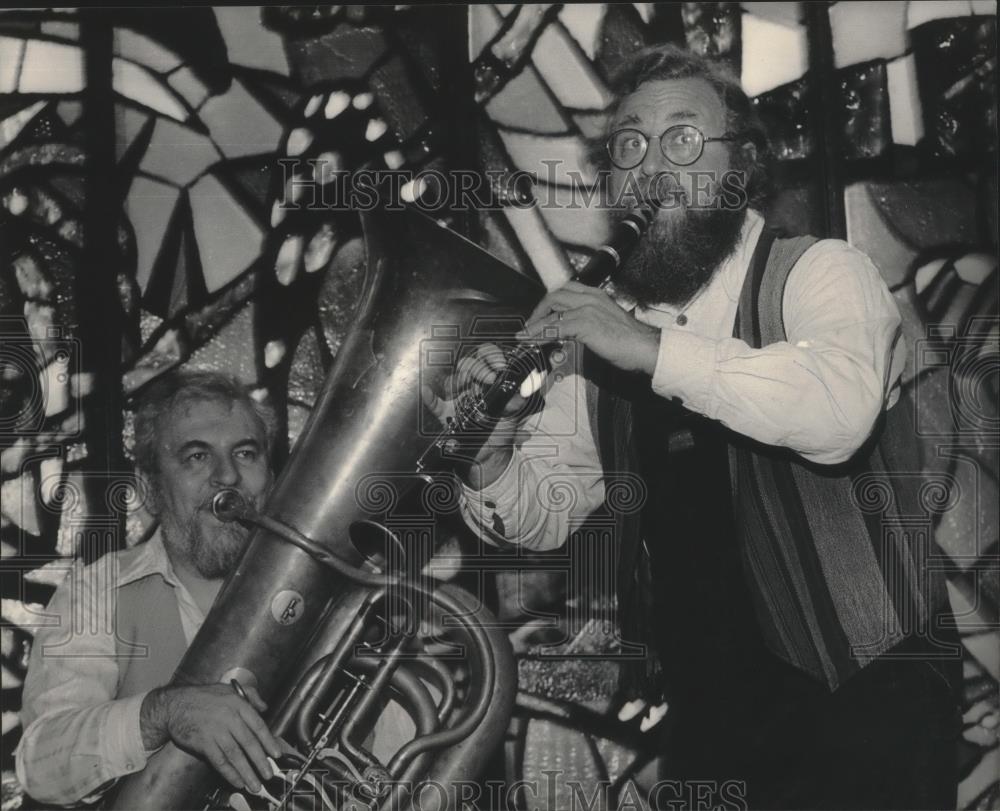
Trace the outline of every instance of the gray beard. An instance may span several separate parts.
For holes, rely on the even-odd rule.
[[[657,218],[614,277],[615,289],[633,299],[641,308],[663,303],[679,307],[687,303],[708,284],[720,266],[734,252],[739,241],[746,214],[746,209],[734,210],[721,207],[702,209],[686,209],[679,222]]]
[[[162,518],[162,530],[168,545],[182,555],[201,577],[211,580],[223,578],[234,569],[246,547],[249,537],[249,530],[235,522],[222,524],[212,538],[206,538],[204,528],[196,513],[185,521],[178,521],[172,515],[164,514]]]

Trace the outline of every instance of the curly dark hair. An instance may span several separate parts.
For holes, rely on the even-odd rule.
[[[238,402],[247,406],[260,422],[265,438],[265,453],[269,458],[277,430],[277,419],[271,407],[254,399],[234,377],[216,371],[171,371],[151,384],[141,397],[136,409],[134,425],[135,430],[134,455],[138,469],[154,479],[159,471],[157,441],[165,416],[182,404],[207,401],[220,402],[232,405]]]
[[[619,103],[646,82],[660,80],[698,78],[705,80],[715,89],[726,110],[727,127],[730,132],[741,134],[756,147],[756,157],[748,164],[743,152],[734,142],[732,152],[735,168],[744,170],[747,174],[746,189],[751,206],[758,206],[767,200],[771,192],[770,183],[772,156],[765,128],[753,104],[742,88],[739,80],[723,63],[672,45],[657,45],[640,50],[626,60],[610,79],[610,86]],[[606,149],[606,141],[610,131],[587,141],[587,156],[593,167],[602,172],[609,172],[611,165]],[[616,105],[608,119],[608,126],[613,121]]]

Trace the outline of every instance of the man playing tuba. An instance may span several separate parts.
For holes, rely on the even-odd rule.
[[[268,760],[280,756],[281,748],[259,714],[266,708],[253,686],[243,684],[244,698],[229,685],[165,686],[204,620],[228,572],[237,564],[250,536],[241,524],[219,522],[211,510],[212,497],[222,488],[236,488],[254,506],[263,499],[273,479],[268,457],[275,431],[273,415],[231,378],[211,372],[174,373],[153,382],[138,408],[135,421],[135,457],[159,527],[147,542],[106,556],[88,566],[76,565],[53,595],[46,612],[59,620],[48,622],[36,634],[24,687],[22,714],[25,731],[16,754],[17,777],[35,800],[62,805],[95,799],[120,777],[144,769],[148,758],[167,741],[205,758],[230,784],[256,793],[273,772]]]

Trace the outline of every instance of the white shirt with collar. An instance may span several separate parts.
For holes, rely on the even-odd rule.
[[[881,276],[869,258],[841,240],[820,240],[806,251],[789,274],[782,305],[787,341],[756,349],[732,337],[740,292],[765,221],[759,213],[749,210],[736,248],[701,292],[684,308],[657,306],[635,310],[637,319],[661,329],[659,355],[650,386],[657,395],[678,399],[688,408],[764,444],[790,449],[818,464],[834,464],[849,459],[868,437],[880,412],[896,403],[906,352],[898,309]],[[604,500],[602,471],[587,415],[586,385],[578,373],[555,377],[546,394],[546,405],[502,476],[479,492],[464,486],[463,514],[468,524],[488,539],[539,549],[557,548]],[[682,308],[686,322],[676,323]]]
[[[75,563],[50,600],[35,637],[22,703],[21,717],[25,730],[16,753],[16,776],[33,799],[53,803],[73,803],[111,780],[143,769],[151,752],[144,750],[139,723],[140,708],[147,693],[116,699],[119,671],[115,626],[117,589],[143,578],[158,575],[175,591],[185,641],[190,644],[206,617],[173,570],[158,530],[146,543],[104,557],[89,566]]]

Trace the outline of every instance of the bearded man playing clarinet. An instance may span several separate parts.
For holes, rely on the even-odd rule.
[[[898,385],[906,354],[897,307],[872,261],[841,240],[775,237],[758,210],[764,199],[768,150],[763,130],[738,81],[704,58],[669,46],[638,52],[620,72],[604,153],[619,218],[638,203],[658,203],[654,221],[605,291],[573,281],[544,297],[525,326],[524,339],[566,341],[564,354],[584,353],[583,374],[551,375],[537,429],[525,439],[517,397],[464,478],[465,520],[493,543],[540,550],[558,547],[603,502],[613,476],[638,472],[645,494],[643,509],[619,519],[618,609],[624,638],[646,644],[650,655],[624,687],[621,698],[669,708],[661,724],[663,778],[740,783],[750,808],[951,808],[955,805],[960,657],[940,573],[929,570],[927,542],[889,529],[896,517],[921,511],[915,505],[916,441]],[[502,361],[483,351],[465,370],[474,385],[489,385]],[[548,509],[538,495],[555,481],[576,495],[573,512]],[[890,494],[887,509],[864,499],[866,484]]]

